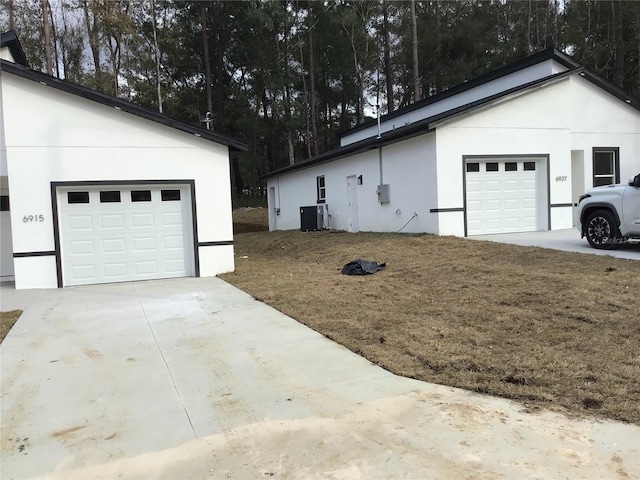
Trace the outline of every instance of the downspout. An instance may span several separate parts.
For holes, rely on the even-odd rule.
[[[379,172],[380,178],[379,185],[383,185],[383,173],[382,154],[382,147],[381,145],[378,149],[379,153]]]
[[[382,154],[382,146],[379,146],[378,151],[379,149],[379,168],[380,180],[379,185],[383,185],[383,177]],[[381,139],[381,130],[380,109],[380,105],[378,104],[376,105],[377,113],[377,124],[378,132],[377,139]]]

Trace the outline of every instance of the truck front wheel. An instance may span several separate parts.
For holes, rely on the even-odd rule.
[[[586,223],[585,234],[589,243],[593,248],[600,249],[610,249],[615,248],[620,241],[618,229],[612,214],[605,210],[598,210],[589,215]]]

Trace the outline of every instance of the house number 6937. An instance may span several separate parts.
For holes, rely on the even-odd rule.
[[[44,222],[44,215],[42,214],[38,214],[34,215],[26,215],[22,218],[24,223],[33,222]]]

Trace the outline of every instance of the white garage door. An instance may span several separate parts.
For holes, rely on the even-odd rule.
[[[465,166],[466,172],[466,195],[467,235],[535,231],[540,229],[539,201],[542,197],[537,179],[542,162],[534,159],[468,159]]]
[[[62,272],[64,285],[78,285],[189,276],[194,276],[193,233],[191,207],[191,191],[187,185],[131,185],[58,187],[57,191]]]

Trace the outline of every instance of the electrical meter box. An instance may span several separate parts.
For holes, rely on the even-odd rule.
[[[390,185],[388,184],[380,184],[382,185],[378,185],[377,189],[378,201],[381,203],[389,203],[390,201]]]

